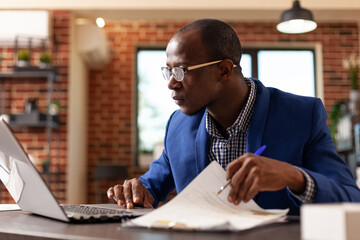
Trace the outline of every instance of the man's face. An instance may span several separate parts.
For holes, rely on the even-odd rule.
[[[172,76],[167,87],[172,91],[172,97],[183,113],[190,115],[194,114],[201,109],[210,105],[215,101],[217,89],[217,80],[219,72],[217,64],[192,70],[185,73],[183,81],[178,82]],[[219,59],[209,59],[205,49],[202,45],[199,34],[195,31],[189,31],[175,35],[169,43],[166,50],[167,58],[167,68],[180,67],[187,67],[212,61]]]

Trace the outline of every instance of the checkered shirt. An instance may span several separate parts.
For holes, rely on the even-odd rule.
[[[310,203],[314,202],[317,190],[317,188],[313,179],[306,171],[300,168],[295,166],[295,167],[301,171],[305,178],[306,186],[304,193],[297,195],[294,193],[287,187],[288,190],[294,198],[303,203]]]
[[[256,98],[256,91],[257,85],[251,80],[245,77],[246,84],[249,86],[250,90],[249,96],[247,101],[233,125],[226,129],[227,138],[224,138],[217,129],[215,120],[211,116],[207,111],[206,114],[206,128],[210,136],[209,141],[209,160],[212,161],[216,160],[225,170],[227,166],[232,160],[236,159],[245,153],[246,149],[246,137],[250,124]]]
[[[209,134],[209,153],[208,155],[209,161],[216,161],[226,170],[227,165],[233,160],[238,158],[246,152],[246,137],[250,125],[255,103],[257,85],[250,79],[245,77],[245,81],[250,90],[249,96],[247,101],[233,125],[226,129],[227,138],[225,138],[221,135],[216,126],[216,122],[210,114],[206,111],[206,129]],[[306,181],[306,189],[304,193],[299,195],[294,194],[288,187],[288,189],[291,195],[298,200],[304,203],[309,203],[314,201],[316,193],[316,186],[311,176],[299,167],[298,169],[304,174]]]

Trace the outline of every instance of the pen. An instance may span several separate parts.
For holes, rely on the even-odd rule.
[[[259,155],[257,156],[261,155],[266,148],[266,145],[264,145],[260,147],[254,154],[255,155]],[[231,178],[225,185],[220,188],[220,190],[215,194],[219,195],[224,189],[230,185],[231,181]]]

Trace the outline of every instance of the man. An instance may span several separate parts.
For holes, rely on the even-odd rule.
[[[302,97],[265,87],[257,79],[244,79],[239,64],[241,56],[241,47],[237,35],[229,25],[217,20],[203,19],[194,22],[177,31],[167,46],[167,67],[162,68],[164,77],[169,81],[168,86],[172,93],[172,97],[180,109],[172,114],[167,125],[164,143],[165,148],[160,158],[152,163],[148,172],[139,178],[125,181],[123,185],[117,185],[108,189],[108,197],[116,200],[118,204],[132,208],[134,204],[147,207],[156,207],[159,201],[163,201],[174,188],[180,193],[211,161],[218,161],[226,171],[227,179],[231,179],[229,201],[235,204],[253,199],[262,207],[268,209],[290,209],[289,214],[299,215],[299,204],[313,202],[360,201],[360,192],[345,162],[337,156],[326,122],[327,114],[320,100],[316,98]],[[251,154],[263,145],[268,145],[261,157]]]

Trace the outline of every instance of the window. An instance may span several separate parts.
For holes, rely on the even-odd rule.
[[[166,124],[169,117],[178,107],[171,98],[171,91],[167,88],[167,83],[162,76],[160,68],[166,65],[166,55],[164,49],[138,49],[137,54],[137,129],[137,165],[141,167],[146,167],[156,158],[158,158],[163,148],[163,142]]]
[[[242,72],[244,77],[252,77],[252,64],[251,60],[252,58],[250,54],[242,54],[241,61],[240,60],[240,65],[242,68]]]
[[[296,94],[306,96],[316,96],[315,66],[315,61],[314,50],[302,49],[297,50],[291,49],[271,49],[267,50],[257,49],[243,49],[243,56],[240,63],[243,69],[243,73],[245,77],[252,76],[259,79],[266,87],[273,87]]]
[[[33,36],[34,41],[32,42],[32,46],[41,46],[42,42],[38,39],[47,39],[50,35],[49,31],[50,27],[49,25],[51,17],[48,16],[51,15],[48,11],[22,11],[4,10],[0,10],[0,21],[2,24],[0,30],[0,42],[2,47],[14,47],[14,42],[17,37],[21,46],[28,46],[27,38]]]

